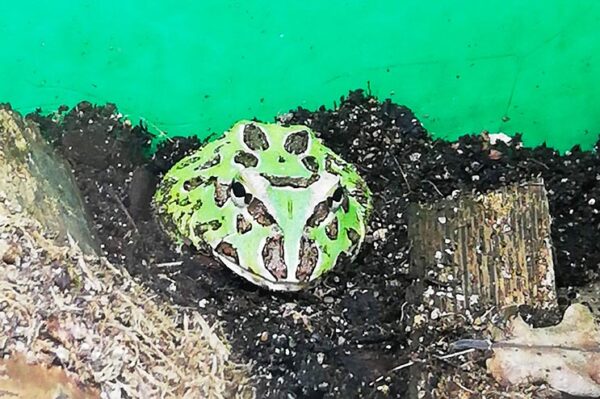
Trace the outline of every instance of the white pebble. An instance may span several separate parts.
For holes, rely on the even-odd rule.
[[[121,399],[122,395],[122,391],[121,388],[113,388],[109,393],[109,399]]]
[[[318,364],[322,365],[325,357],[324,353],[318,353],[317,356],[317,360]]]
[[[64,363],[67,363],[69,359],[70,355],[69,351],[61,345],[57,348],[56,348],[54,352],[57,357]]]

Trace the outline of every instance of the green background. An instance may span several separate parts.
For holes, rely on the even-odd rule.
[[[589,148],[600,132],[600,0],[499,1],[337,0],[271,1],[84,1],[55,0],[51,2],[29,1],[3,3],[0,21],[0,40],[3,56],[0,65],[0,101],[10,102],[20,111],[27,112],[41,106],[48,113],[64,103],[71,106],[84,99],[99,103],[113,102],[135,122],[141,117],[170,135],[222,132],[239,119],[257,117],[266,121],[299,105],[313,109],[323,104],[329,107],[349,90],[370,85],[373,94],[411,107],[430,131],[438,136],[450,137],[482,130],[524,133],[525,144],[547,143],[564,150],[579,142]]]

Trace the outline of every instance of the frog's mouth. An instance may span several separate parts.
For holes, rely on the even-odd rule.
[[[230,269],[240,276],[254,283],[255,284],[273,291],[290,292],[303,290],[312,282],[308,281],[302,281],[272,280],[266,278],[240,266],[239,264],[224,256],[217,254],[218,259],[226,265]]]
[[[236,247],[224,239],[213,248],[214,255],[228,267],[241,276],[249,279],[255,283],[275,290],[286,291],[303,289],[312,279],[313,274],[316,270],[321,253],[314,239],[310,239],[306,230],[302,233],[298,242],[291,242],[286,246],[284,236],[280,230],[276,230],[256,244],[256,253],[257,259],[253,259],[252,265],[246,264],[241,260]],[[292,256],[285,256],[289,251]]]

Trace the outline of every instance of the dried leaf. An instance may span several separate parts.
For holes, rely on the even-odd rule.
[[[600,397],[600,330],[596,324],[593,316],[587,307],[581,304],[574,304],[567,309],[562,320],[558,325],[544,328],[532,328],[519,316],[512,320],[503,338],[492,345],[494,356],[486,362],[488,369],[501,384],[510,385],[545,382],[555,389],[573,395],[589,397]]]
[[[31,399],[52,399],[56,398],[75,399],[92,399],[101,398],[98,390],[92,387],[86,387],[82,386],[72,377],[68,376],[62,368],[56,367],[48,367],[38,364],[28,364],[23,356],[17,356],[7,360],[0,360],[0,398]]]

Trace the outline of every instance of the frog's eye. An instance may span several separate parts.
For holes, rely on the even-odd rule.
[[[231,185],[231,198],[235,205],[239,207],[243,207],[247,205],[251,202],[252,198],[251,194],[247,192],[243,184],[237,181],[233,181]]]
[[[331,196],[327,199],[327,203],[331,211],[334,212],[339,208],[342,203],[344,196],[344,189],[340,186],[338,186]]]

